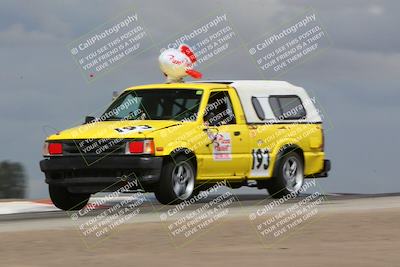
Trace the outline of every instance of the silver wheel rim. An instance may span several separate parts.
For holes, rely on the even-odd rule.
[[[304,178],[303,171],[303,167],[301,163],[297,157],[293,156],[289,157],[289,159],[288,157],[283,166],[283,176],[285,180],[286,184],[286,189],[291,192],[298,193],[303,184]]]
[[[191,196],[194,188],[194,175],[193,171],[191,167],[188,163],[184,162],[179,162],[174,168],[172,172],[173,184],[173,190],[178,199],[185,200]]]

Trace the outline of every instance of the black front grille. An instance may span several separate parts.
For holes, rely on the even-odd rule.
[[[81,140],[62,141],[63,147],[63,155],[97,155],[120,154],[125,154],[126,141],[123,139],[85,139]]]

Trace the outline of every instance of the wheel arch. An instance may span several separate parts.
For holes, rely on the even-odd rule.
[[[277,172],[277,169],[279,165],[278,163],[280,162],[285,155],[291,152],[294,152],[298,154],[302,161],[304,169],[305,167],[305,162],[304,153],[303,149],[299,146],[295,144],[285,144],[279,148],[276,154],[275,160],[274,161],[273,172],[272,176],[275,176]]]
[[[195,169],[196,172],[197,170],[197,158],[193,150],[190,149],[185,147],[178,147],[170,152],[168,156],[169,159],[172,160],[177,157],[180,156],[184,156],[188,158],[193,165],[193,166]]]

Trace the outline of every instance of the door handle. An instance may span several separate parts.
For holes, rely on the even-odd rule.
[[[234,136],[239,136],[240,135],[240,131],[234,131]]]
[[[282,127],[278,127],[278,129],[287,129],[287,127],[285,126],[280,126]]]

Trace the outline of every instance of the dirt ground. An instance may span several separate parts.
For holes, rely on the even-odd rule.
[[[1,233],[0,257],[1,261],[0,266],[165,266],[260,266],[264,265],[321,266],[400,266],[400,208],[386,208],[388,209],[364,210],[353,212],[334,212],[325,214],[314,222],[307,225],[285,239],[267,247],[260,240],[254,228],[249,226],[249,219],[244,216],[224,219],[216,227],[189,243],[179,247],[175,247],[166,231],[165,224],[155,222],[145,223],[125,224],[118,232],[91,249],[87,249],[76,229],[11,232]]]

